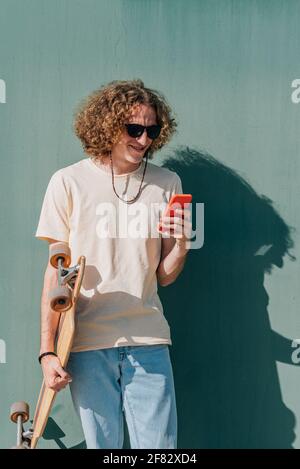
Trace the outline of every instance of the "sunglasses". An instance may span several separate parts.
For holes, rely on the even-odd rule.
[[[161,129],[161,125],[144,126],[137,124],[131,123],[133,124],[125,124],[126,129],[129,136],[134,138],[139,137],[143,134],[143,133],[146,128],[147,135],[151,140],[155,139],[159,136]]]

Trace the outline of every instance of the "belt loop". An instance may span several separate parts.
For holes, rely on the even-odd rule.
[[[124,347],[119,347],[119,360],[123,360],[125,352],[123,348]]]

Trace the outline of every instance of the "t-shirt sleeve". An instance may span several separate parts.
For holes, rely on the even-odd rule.
[[[47,187],[43,202],[37,229],[35,235],[36,238],[41,239],[51,238],[59,241],[68,242],[69,240],[69,221],[71,202],[61,170],[59,170],[52,176]]]
[[[182,184],[181,179],[178,175],[179,174],[175,173],[175,177],[171,192],[171,197],[174,194],[182,194],[183,192]]]

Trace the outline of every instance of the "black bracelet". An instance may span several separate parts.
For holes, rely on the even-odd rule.
[[[54,352],[46,352],[42,354],[38,357],[39,364],[40,363],[41,365],[41,359],[45,356],[49,355],[53,355],[57,357],[57,354]]]

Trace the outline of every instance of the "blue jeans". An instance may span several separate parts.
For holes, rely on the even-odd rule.
[[[168,345],[163,343],[158,345],[126,346],[71,353],[67,368],[72,377],[70,388],[75,409],[80,418],[88,449],[122,448],[124,439],[123,416],[124,411],[130,439],[130,448],[146,448],[150,449],[169,448],[177,448],[177,415],[173,374]]]

